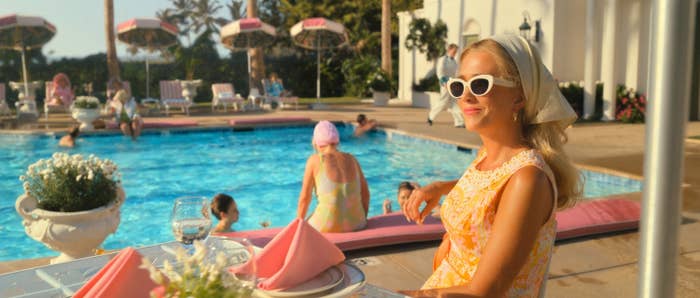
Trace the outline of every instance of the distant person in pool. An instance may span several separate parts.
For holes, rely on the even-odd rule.
[[[408,200],[413,190],[420,187],[417,183],[406,181],[404,181],[399,184],[397,193],[398,211],[401,211],[402,207]],[[383,203],[383,214],[393,213],[392,203],[390,199],[386,199]]]
[[[212,231],[212,233],[232,232],[234,230],[230,227],[239,220],[239,212],[237,205],[235,201],[231,196],[221,193],[219,193],[212,198],[211,207],[211,212],[219,221]]]
[[[75,140],[79,135],[80,131],[78,126],[74,126],[69,133],[61,138],[58,145],[61,147],[67,147],[71,148],[75,146]]]
[[[310,156],[307,161],[298,203],[297,217],[305,220],[312,197],[312,193],[315,189],[318,200],[318,205],[307,221],[320,232],[349,232],[363,229],[366,225],[370,195],[368,186],[362,171],[360,165],[353,155],[339,151],[339,134],[335,126],[328,121],[320,121],[315,127],[313,135],[312,144],[317,153]]]
[[[376,120],[374,119],[367,119],[366,115],[362,114],[359,114],[356,119],[358,125],[355,129],[353,135],[357,137],[363,135],[367,132],[376,128],[377,124]]]

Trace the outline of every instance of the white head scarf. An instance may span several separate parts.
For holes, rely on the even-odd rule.
[[[536,124],[550,122],[556,122],[563,128],[565,128],[575,121],[577,116],[565,98],[561,93],[549,70],[542,62],[539,52],[522,37],[517,35],[509,34],[488,37],[500,44],[514,61],[518,70],[525,97],[524,119],[524,123],[529,124]]]

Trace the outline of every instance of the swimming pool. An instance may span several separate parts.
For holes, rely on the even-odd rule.
[[[239,222],[233,226],[237,230],[258,229],[261,221],[270,221],[272,226],[284,226],[295,217],[299,190],[306,160],[313,151],[310,142],[313,126],[297,126],[238,131],[228,128],[191,131],[170,130],[147,132],[136,142],[117,134],[87,136],[80,138],[76,149],[62,149],[56,146],[57,140],[53,135],[0,134],[0,190],[0,232],[4,239],[0,252],[0,261],[57,255],[42,244],[28,237],[14,208],[15,200],[23,191],[18,177],[26,171],[27,166],[58,151],[96,155],[102,158],[112,159],[119,167],[127,198],[122,210],[121,223],[116,233],[108,237],[102,246],[107,249],[146,245],[174,240],[168,223],[173,200],[181,196],[196,195],[210,197],[219,192],[230,194],[236,199],[241,213]],[[396,187],[400,181],[409,180],[423,184],[435,180],[455,179],[460,176],[475,156],[470,150],[458,150],[457,146],[379,130],[362,138],[351,138],[353,127],[340,124],[341,149],[356,156],[362,167],[370,188],[370,216],[382,213],[382,203],[385,198],[395,199]],[[585,171],[588,182],[585,189],[587,198],[641,190],[641,181]],[[316,207],[314,202],[310,207],[309,213]]]

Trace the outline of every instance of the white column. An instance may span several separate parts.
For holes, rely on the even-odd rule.
[[[647,112],[645,143],[643,203],[640,227],[639,283],[637,297],[643,298],[664,297],[676,297],[677,265],[679,250],[679,231],[681,220],[682,191],[681,187],[684,170],[684,145],[690,82],[691,51],[693,36],[691,35],[694,18],[696,0],[652,0],[649,64],[649,104]]]
[[[596,54],[597,44],[597,38],[595,20],[595,4],[596,0],[587,0],[586,13],[585,46],[585,58],[584,81],[584,95],[583,118],[588,119],[592,117],[595,112],[596,81],[599,75],[598,69],[596,66],[598,63],[598,58]]]
[[[616,28],[617,0],[606,0],[605,3],[604,23],[601,67],[602,65],[602,80],[604,84],[603,97],[603,116],[602,120],[607,121],[615,120],[616,96],[616,91],[618,83],[616,80],[615,52],[616,40]]]

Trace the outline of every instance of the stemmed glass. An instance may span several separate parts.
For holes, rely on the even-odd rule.
[[[212,222],[209,211],[208,198],[197,196],[189,196],[187,197],[181,197],[176,199],[174,205],[171,217],[172,230],[177,241],[181,243],[190,251],[192,243],[196,240],[205,240],[209,234]]]

